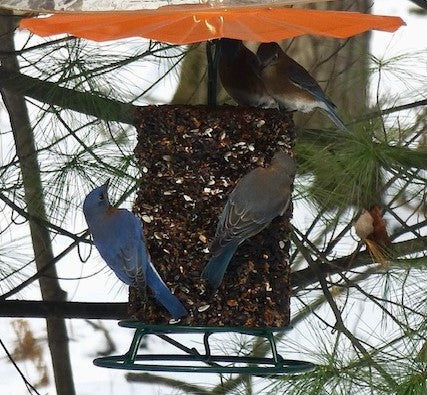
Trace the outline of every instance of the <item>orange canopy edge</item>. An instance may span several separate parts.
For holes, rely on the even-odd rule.
[[[265,42],[276,41],[307,34],[344,39],[371,30],[393,32],[406,23],[400,17],[390,16],[382,16],[352,12],[269,7],[224,8],[220,9],[202,8],[198,11],[180,6],[166,6],[153,10],[98,12],[80,12],[60,13],[47,17],[22,19],[19,26],[41,36],[47,36],[66,33],[78,37],[96,41],[103,41],[134,37],[141,37],[174,44],[187,44],[225,37],[250,41]]]

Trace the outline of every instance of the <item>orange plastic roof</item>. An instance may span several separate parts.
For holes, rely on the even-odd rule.
[[[200,10],[183,6],[165,6],[154,10],[71,13],[60,13],[47,17],[22,19],[20,26],[40,36],[45,36],[66,33],[79,37],[97,41],[111,40],[139,36],[159,41],[177,44],[186,44],[224,37],[261,42],[275,41],[307,34],[338,38],[345,38],[371,30],[379,30],[393,32],[406,23],[399,17],[381,16],[352,12],[314,10],[268,7],[227,8],[217,9],[200,6]]]

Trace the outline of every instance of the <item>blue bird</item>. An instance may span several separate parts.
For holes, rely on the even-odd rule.
[[[348,130],[336,113],[336,107],[334,103],[328,99],[322,89],[317,82],[308,72],[305,68],[287,55],[275,41],[269,43],[263,43],[258,47],[257,54],[261,69],[260,74],[265,87],[268,92],[276,101],[280,108],[285,108],[290,111],[297,110],[303,112],[309,112],[317,108],[323,109],[337,127],[343,130]]]
[[[243,106],[277,108],[276,102],[267,92],[260,75],[260,64],[256,55],[243,44],[241,40],[222,38],[219,42],[219,62],[218,69],[221,82],[224,88],[237,104]]]
[[[87,195],[83,204],[83,211],[95,245],[101,256],[121,281],[136,288],[144,293],[146,284],[151,289],[155,298],[171,315],[176,320],[188,314],[185,307],[171,292],[159,275],[152,263],[147,250],[141,222],[134,214],[125,209],[119,209],[110,205],[108,194],[109,179],[105,184],[96,188]]]
[[[240,179],[231,193],[227,202],[219,218],[214,239],[210,248],[212,255],[202,273],[202,278],[206,279],[213,289],[217,289],[222,281],[227,268],[232,257],[240,244],[261,231],[269,225],[274,218],[283,214],[289,206],[291,193],[291,185],[296,172],[295,160],[283,151],[277,151],[273,157],[270,166],[265,168],[261,167],[256,168]]]

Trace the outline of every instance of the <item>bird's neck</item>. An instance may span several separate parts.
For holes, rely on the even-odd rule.
[[[106,212],[107,210],[107,215],[111,215],[115,214],[118,210],[119,212],[119,209],[115,207],[110,205],[107,209]]]
[[[98,223],[100,218],[104,218],[109,216],[108,214],[113,207],[111,206],[107,206],[109,207],[98,207],[95,209],[85,213],[86,220],[90,228],[91,227],[97,226]]]

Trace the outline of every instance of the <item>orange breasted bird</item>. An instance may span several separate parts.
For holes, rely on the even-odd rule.
[[[296,172],[296,165],[294,159],[284,152],[279,150],[274,155],[270,165],[266,168],[257,167],[240,179],[231,193],[227,202],[219,218],[214,239],[211,248],[212,256],[202,272],[202,278],[206,279],[213,289],[217,289],[221,283],[228,266],[239,245],[249,238],[260,232],[269,225],[275,217],[283,215],[289,205],[291,197],[291,185]]]
[[[382,211],[380,207],[376,205],[372,205],[368,210],[364,210],[354,224],[355,232],[360,239],[365,242],[367,249],[371,255],[375,262],[377,262],[384,266],[388,263],[390,253],[389,248],[391,244],[391,241],[388,235],[385,222],[382,216]]]
[[[276,42],[263,43],[258,47],[257,54],[260,64],[261,70],[260,75],[265,87],[270,95],[275,99],[279,107],[292,111],[310,112],[316,108],[320,108],[325,112],[338,128],[344,130],[348,130],[336,113],[336,106],[325,94],[315,79],[310,75],[306,69],[286,54]]]
[[[218,71],[223,87],[238,105],[244,106],[277,108],[276,102],[267,92],[260,75],[260,65],[257,56],[243,44],[241,40],[222,38],[219,43],[220,50]]]

